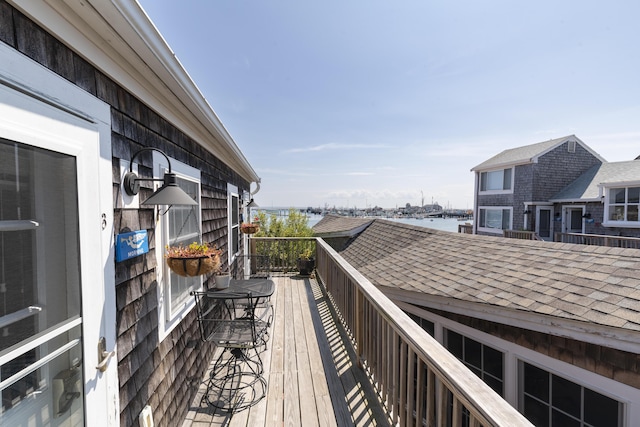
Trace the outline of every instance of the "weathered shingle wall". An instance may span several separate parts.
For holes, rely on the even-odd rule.
[[[154,245],[154,225],[153,209],[115,209],[114,214],[114,233],[144,229],[149,233],[150,250],[147,254],[116,264],[116,281],[118,372],[120,387],[120,426],[137,426],[139,412],[148,404],[152,407],[155,426],[177,426],[182,422],[212,353],[213,349],[198,342],[197,324],[194,311],[162,341],[158,343],[158,319],[156,269],[156,249]],[[202,224],[204,241],[214,243],[227,252],[227,182],[239,187],[240,191],[249,191],[249,184],[226,165],[129,93],[93,66],[4,1],[0,0],[0,40],[31,58],[105,102],[111,106],[113,181],[114,207],[119,197],[120,182],[119,159],[130,160],[132,155],[142,147],[152,146],[162,149],[168,156],[201,170]],[[151,152],[139,155],[141,176],[151,177]],[[149,196],[151,190],[142,188],[141,197]]]
[[[599,159],[594,156],[581,145],[577,143],[576,148],[574,153],[568,152],[568,141],[540,157],[538,163],[535,164],[533,178],[533,201],[547,201],[565,187],[577,179],[586,171],[596,164],[602,163]]]

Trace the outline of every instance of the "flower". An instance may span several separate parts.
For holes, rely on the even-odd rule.
[[[214,244],[210,247],[207,243],[201,243],[194,242],[186,246],[181,245],[175,246],[171,246],[167,245],[166,248],[165,258],[195,258],[208,257],[210,258],[219,257],[222,251],[217,249]]]

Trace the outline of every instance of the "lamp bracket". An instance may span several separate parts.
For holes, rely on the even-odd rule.
[[[140,187],[140,181],[162,181],[165,179],[149,178],[138,178],[135,172],[127,172],[123,179],[123,186],[125,191],[129,196],[133,196],[139,193]]]

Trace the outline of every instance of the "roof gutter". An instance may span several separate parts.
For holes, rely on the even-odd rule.
[[[13,5],[43,27],[93,65],[162,116],[208,151],[212,153],[249,182],[257,182],[261,180],[231,136],[157,29],[137,2],[125,0],[71,0],[64,2],[53,0],[30,1],[26,0],[7,0]]]

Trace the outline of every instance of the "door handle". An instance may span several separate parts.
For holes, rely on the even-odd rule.
[[[100,337],[98,344],[98,359],[99,363],[95,368],[102,372],[105,372],[108,366],[109,359],[115,355],[115,350],[111,351],[110,352],[106,351],[106,341],[105,337]]]

